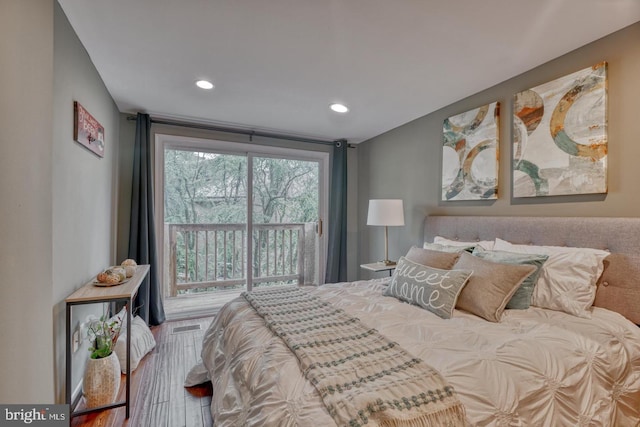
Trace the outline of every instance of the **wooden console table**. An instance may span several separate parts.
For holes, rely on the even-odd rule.
[[[130,413],[130,380],[131,368],[130,364],[131,336],[131,326],[132,322],[131,309],[132,302],[136,295],[141,284],[148,274],[150,265],[138,265],[135,274],[127,282],[120,285],[105,287],[95,286],[93,280],[77,290],[65,299],[66,307],[66,401],[70,406],[71,418],[79,415],[122,406],[126,406],[126,416],[128,420]],[[72,319],[72,307],[75,305],[101,303],[110,303],[113,302],[126,302],[127,328],[126,351],[127,358],[126,367],[126,392],[125,401],[117,402],[107,405],[73,412],[83,393],[78,394],[77,398],[72,403],[72,361],[73,351],[71,323]]]

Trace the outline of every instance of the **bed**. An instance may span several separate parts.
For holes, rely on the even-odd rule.
[[[518,245],[546,245],[601,249],[610,252],[603,264],[605,268],[598,280],[594,305],[585,317],[533,306],[525,310],[505,309],[498,322],[491,322],[457,308],[450,319],[443,319],[424,309],[382,294],[389,288],[389,278],[326,285],[311,288],[309,293],[330,303],[377,331],[438,371],[455,390],[466,412],[466,425],[478,426],[640,426],[640,329],[636,325],[640,320],[640,218],[576,218],[433,216],[425,219],[424,242],[432,242],[437,236],[460,242],[492,241],[497,238]],[[213,385],[211,411],[216,426],[336,426],[314,386],[300,370],[300,362],[281,338],[266,326],[265,320],[244,297],[240,297],[223,307],[205,334],[201,363],[193,367],[185,384],[192,385],[210,379]]]

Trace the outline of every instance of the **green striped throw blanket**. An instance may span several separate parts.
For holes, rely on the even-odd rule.
[[[317,389],[328,411],[339,426],[355,427],[365,425],[397,427],[465,426],[465,411],[454,390],[441,376],[438,372],[419,359],[412,356],[397,344],[330,303],[298,287],[287,286],[254,291],[242,294],[245,298],[277,336],[281,337],[298,359],[304,375]]]

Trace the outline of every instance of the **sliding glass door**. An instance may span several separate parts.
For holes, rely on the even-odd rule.
[[[163,213],[159,250],[163,259],[165,298],[191,297],[211,292],[226,293],[250,290],[258,286],[274,286],[284,284],[320,284],[323,277],[325,245],[321,219],[326,216],[326,172],[328,154],[224,142],[158,135],[156,139],[156,164],[162,177],[157,205]]]
[[[247,203],[247,156],[178,148],[164,148],[164,192],[165,256],[168,282],[165,295],[171,297],[209,291],[213,286],[218,289],[236,287],[245,284]]]
[[[320,164],[316,161],[302,160],[294,158],[281,158],[250,155],[252,175],[252,207],[251,211],[252,229],[252,272],[249,287],[271,285],[275,283],[290,283],[311,284],[319,282],[318,269],[318,260],[320,238],[319,201]]]

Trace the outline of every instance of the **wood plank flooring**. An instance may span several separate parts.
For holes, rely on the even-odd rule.
[[[163,302],[166,318],[169,321],[213,316],[219,311],[222,306],[233,299],[237,298],[246,288],[240,288],[238,289],[220,289],[210,292],[204,292],[173,297],[166,297]]]
[[[209,427],[213,425],[209,409],[211,401],[211,384],[186,389],[182,385],[189,369],[199,361],[202,344],[202,338],[213,317],[166,322],[152,329],[156,342],[156,348],[145,357],[131,376],[131,404],[129,421],[125,419],[125,408],[121,407],[92,414],[74,417],[70,427],[118,427],[122,426],[141,427]],[[173,332],[174,328],[200,324],[200,330]],[[118,400],[124,400],[125,392],[125,377],[123,374]],[[77,409],[81,409],[82,402]]]

